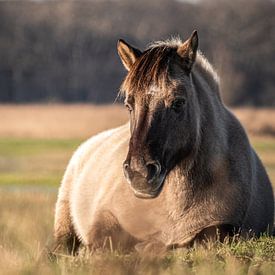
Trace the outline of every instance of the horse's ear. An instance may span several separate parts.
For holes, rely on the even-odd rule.
[[[129,71],[131,67],[135,62],[138,57],[141,56],[142,52],[139,50],[131,46],[123,40],[121,39],[119,39],[117,45],[118,53],[125,68]]]
[[[183,58],[183,59],[186,64],[187,70],[190,72],[192,68],[193,63],[195,62],[197,50],[198,48],[198,35],[196,29],[192,34],[189,39],[186,40],[183,44],[178,47],[177,52],[179,56]]]

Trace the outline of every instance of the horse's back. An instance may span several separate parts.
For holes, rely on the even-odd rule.
[[[272,232],[274,219],[274,200],[272,186],[268,176],[264,167],[260,159],[254,150],[252,149],[254,169],[254,178],[252,182],[251,202],[248,213],[247,217],[247,221],[246,227],[250,228],[254,226],[256,232],[263,232],[266,230],[270,233]],[[268,223],[268,228],[265,227]]]
[[[268,223],[269,230],[272,230],[273,222],[274,203],[272,186],[265,169],[260,159],[255,151],[252,147],[243,128],[240,123],[231,112],[227,112],[228,115],[230,127],[228,139],[230,140],[229,144],[230,160],[231,165],[230,170],[233,180],[237,182],[240,186],[240,191],[242,188],[244,193],[241,195],[248,200],[248,204],[245,218],[243,222],[243,228],[248,230],[252,228],[254,233],[265,232]]]

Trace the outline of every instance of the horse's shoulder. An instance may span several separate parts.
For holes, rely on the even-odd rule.
[[[126,132],[129,127],[128,123],[119,127],[106,130],[95,135],[91,137],[85,141],[77,148],[72,157],[70,163],[70,165],[80,168],[82,167],[84,163],[86,163],[93,153],[102,146],[104,146],[109,139],[119,138],[125,135]]]

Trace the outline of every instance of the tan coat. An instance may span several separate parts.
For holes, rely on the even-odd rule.
[[[101,133],[82,144],[73,156],[66,170],[59,192],[56,206],[55,225],[55,236],[57,240],[68,239],[75,235],[83,244],[93,248],[102,247],[106,242],[106,238],[111,237],[114,244],[130,248],[138,243],[148,245],[156,242],[165,248],[189,245],[194,240],[200,236],[201,232],[207,233],[209,228],[222,228],[228,226],[240,230],[245,234],[252,232],[257,235],[272,231],[274,210],[273,192],[267,175],[258,157],[250,145],[244,130],[235,117],[229,112],[220,99],[219,92],[218,78],[212,67],[202,55],[198,53],[191,72],[192,80],[191,86],[186,82],[193,90],[190,97],[196,109],[194,113],[197,117],[191,125],[197,137],[190,137],[196,147],[188,157],[193,168],[187,168],[185,158],[177,162],[167,174],[160,193],[155,199],[142,199],[135,196],[132,188],[125,178],[122,167],[128,152],[130,139],[137,130],[133,129],[131,135],[129,123],[117,128]],[[132,51],[130,58],[124,60],[125,66],[132,67],[126,62],[134,62],[141,54],[138,50]],[[129,49],[127,44],[123,44],[122,55]],[[181,81],[190,81],[185,76]],[[190,44],[184,43],[184,50]],[[140,125],[141,131],[146,132]],[[193,98],[195,93],[198,99]],[[166,130],[165,135],[170,135]]]

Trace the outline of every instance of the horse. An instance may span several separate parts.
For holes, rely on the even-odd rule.
[[[146,50],[142,51],[130,45],[123,40],[119,40],[117,47],[121,61],[128,72],[121,86],[120,93],[125,99],[125,105],[129,112],[129,122],[117,128],[105,131],[89,139],[78,148],[71,159],[66,170],[59,190],[55,213],[54,235],[57,242],[71,247],[73,239],[93,250],[111,245],[125,249],[136,249],[141,252],[152,249],[166,250],[171,248],[188,247],[197,241],[212,238],[219,230],[219,236],[230,236],[234,234],[259,236],[263,234],[271,234],[273,226],[274,208],[274,199],[271,183],[261,161],[253,149],[243,128],[240,123],[224,104],[220,95],[219,77],[213,67],[198,49],[198,34],[195,30],[190,37],[184,42],[177,38],[152,43]]]

